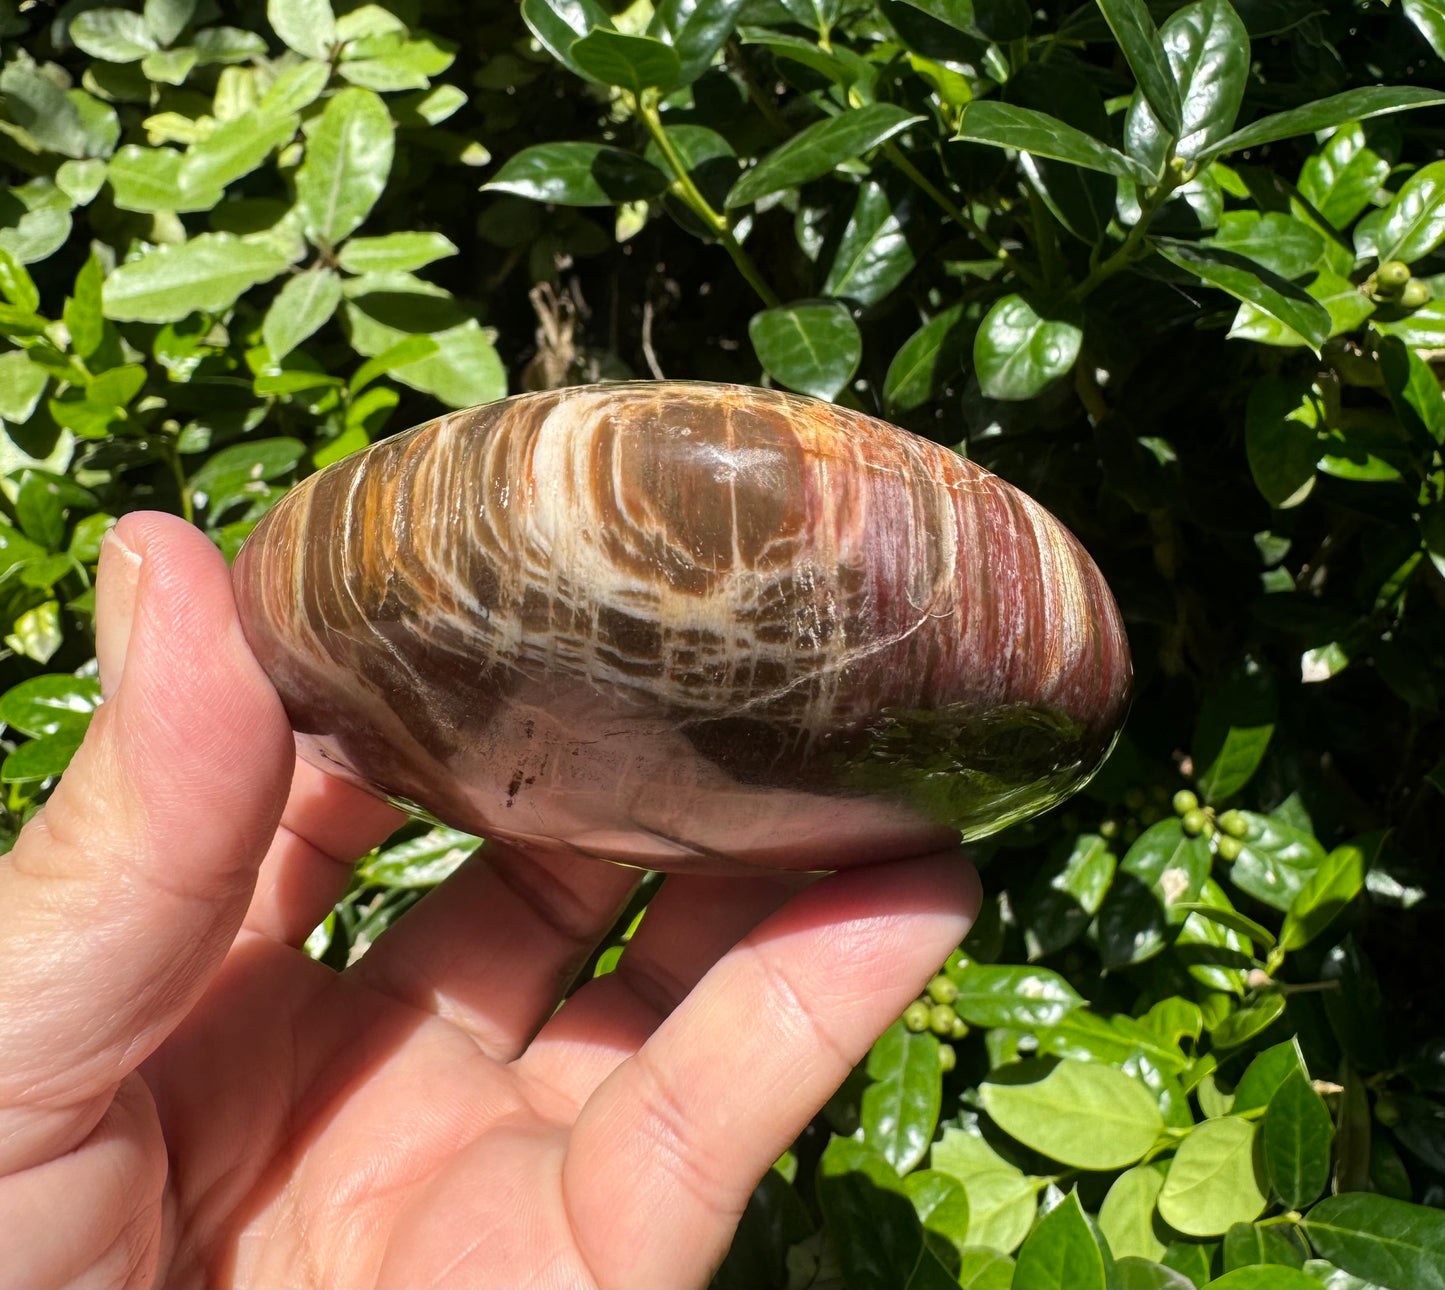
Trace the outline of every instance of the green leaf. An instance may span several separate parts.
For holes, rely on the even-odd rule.
[[[1204,245],[1159,238],[1153,240],[1153,246],[1163,257],[1178,267],[1256,307],[1301,335],[1316,349],[1329,337],[1331,323],[1326,309],[1300,288],[1286,281],[1262,266],[1232,252]]]
[[[305,454],[305,445],[295,438],[282,437],[243,442],[223,449],[213,455],[190,477],[189,484],[198,505],[206,506],[213,519],[225,507],[245,498],[264,495],[268,482],[291,471]]]
[[[672,46],[680,61],[676,85],[689,85],[706,71],[732,32],[745,0],[659,0],[647,34],[659,37]]]
[[[1241,852],[1230,868],[1230,881],[1239,889],[1282,912],[1288,910],[1299,891],[1325,858],[1325,850],[1312,835],[1271,817],[1243,811],[1249,829],[1241,842]]]
[[[951,1175],[935,1170],[924,1169],[913,1171],[903,1178],[903,1188],[912,1203],[924,1230],[925,1243],[935,1250],[945,1264],[951,1265],[960,1261],[966,1250],[969,1215],[967,1196],[963,1184]]]
[[[1321,994],[1330,1026],[1341,1047],[1357,1068],[1367,1071],[1379,1070],[1389,1065],[1393,1052],[1393,1035],[1387,1023],[1384,999],[1373,964],[1351,934],[1327,953],[1319,970],[1321,979],[1335,984]]]
[[[574,43],[594,30],[611,30],[613,25],[609,15],[596,0],[523,0],[520,9],[522,18],[539,42],[552,56],[576,74],[590,80],[595,79],[573,60],[571,50]]]
[[[1251,385],[1245,412],[1245,444],[1247,460],[1257,489],[1271,506],[1288,509],[1301,503],[1312,489],[1320,450],[1318,429],[1319,405],[1310,379],[1265,375]]]
[[[1231,130],[1241,104],[1250,64],[1250,42],[1246,29],[1228,0],[1196,0],[1173,13],[1163,26],[1161,35],[1182,107],[1182,119],[1172,154],[1187,160],[1200,158]],[[1148,98],[1138,92],[1130,105],[1123,130],[1127,154],[1143,163],[1152,175],[1161,175],[1175,133],[1161,125]]]
[[[1298,108],[1264,117],[1220,140],[1198,158],[1201,164],[1225,153],[1256,147],[1262,144],[1322,131],[1382,115],[1445,103],[1445,93],[1422,88],[1402,86],[1376,86],[1350,90],[1321,99]]]
[[[1074,1191],[1042,1217],[1019,1251],[1012,1285],[1023,1290],[1107,1290],[1112,1261],[1101,1247]]]
[[[566,142],[533,146],[511,157],[483,190],[505,192],[537,201],[573,206],[606,206],[653,197],[666,189],[668,181],[664,173],[644,159],[626,151],[598,144]]]
[[[114,63],[128,63],[138,61],[159,47],[142,15],[117,8],[103,7],[82,11],[70,22],[69,31],[71,39],[81,50],[95,58]]]
[[[1099,1226],[1115,1258],[1134,1257],[1156,1260],[1164,1255],[1167,1245],[1156,1229],[1155,1207],[1164,1179],[1164,1166],[1151,1163],[1132,1167],[1119,1175],[1110,1188],[1098,1212]]]
[[[984,1027],[1006,1026],[1024,1029],[1057,1025],[1074,1009],[1082,1005],[1084,999],[1061,977],[1051,970],[1017,965],[986,965],[972,961],[951,976],[959,990],[952,1006],[958,1015],[971,1024]]]
[[[197,6],[197,0],[145,0],[143,15],[146,28],[155,41],[162,46],[169,46],[177,39],[191,21]]]
[[[482,844],[479,838],[442,826],[437,826],[420,836],[386,848],[363,859],[357,870],[357,877],[367,885],[409,889],[435,886],[451,875]]]
[[[927,1155],[937,1121],[941,1100],[941,1071],[938,1040],[930,1033],[914,1034],[898,1020],[875,1043],[867,1060],[867,1074],[872,1082],[863,1093],[860,1113],[864,1142],[888,1160],[900,1174],[909,1172]]]
[[[297,125],[296,117],[275,117],[264,115],[257,109],[251,109],[220,125],[208,136],[190,147],[180,163],[177,177],[181,190],[191,192],[218,192],[232,182],[253,171],[263,163],[273,150],[288,141],[295,132]]]
[[[1287,1265],[1260,1263],[1236,1268],[1206,1283],[1203,1290],[1324,1290],[1324,1283],[1301,1269]]]
[[[178,321],[194,311],[219,312],[229,308],[245,289],[276,276],[287,268],[287,258],[271,247],[226,234],[199,234],[181,245],[164,246],[118,266],[104,282],[103,301],[107,318],[125,321],[156,322]]]
[[[447,70],[456,58],[451,45],[444,47],[425,37],[393,43],[383,36],[357,42],[351,46],[337,69],[340,76],[351,84],[381,92],[429,89],[432,78]]]
[[[1363,888],[1367,871],[1381,840],[1381,835],[1375,835],[1371,841],[1371,854],[1358,842],[1345,844],[1331,851],[1295,896],[1287,912],[1280,940],[1281,949],[1288,951],[1302,947],[1323,931]]]
[[[32,313],[39,309],[40,299],[39,292],[28,270],[9,252],[0,247],[0,292],[11,304],[24,311]]]
[[[1378,1195],[1356,1192],[1327,1197],[1307,1213],[1301,1225],[1318,1255],[1347,1272],[1381,1286],[1408,1286],[1431,1290],[1445,1289],[1445,1212]]]
[[[267,19],[276,34],[288,48],[306,57],[324,61],[329,59],[337,40],[336,21],[329,0],[267,0]]]
[[[1170,136],[1177,137],[1182,133],[1182,119],[1176,79],[1153,19],[1143,0],[1099,0],[1099,7],[1129,65],[1147,102]]]
[[[60,775],[64,772],[80,744],[80,738],[62,735],[30,741],[22,744],[7,756],[0,768],[0,781],[11,783],[36,782]],[[15,638],[7,638],[7,643]]]
[[[350,238],[342,247],[337,257],[340,268],[355,274],[382,271],[413,271],[438,260],[456,255],[459,248],[441,232],[412,232],[399,232],[377,237]]]
[[[155,148],[127,145],[118,150],[109,162],[107,173],[116,206],[122,209],[144,213],[169,212],[182,213],[212,209],[221,201],[222,189],[186,189],[181,186],[180,174],[184,159],[181,154],[170,148]]]
[[[329,80],[330,70],[327,64],[315,61],[306,61],[291,67],[278,76],[256,103],[256,109],[262,116],[284,118],[300,112],[320,97]]]
[[[847,385],[857,370],[862,355],[862,338],[847,307],[838,301],[801,302],[755,313],[749,324],[749,336],[761,364],[779,382],[802,393],[831,401]]]
[[[1402,0],[1402,11],[1426,39],[1439,57],[1445,58],[1445,5],[1439,0]]]
[[[25,131],[42,147],[75,159],[95,155],[100,152],[85,125],[75,101],[53,81],[25,62],[11,61],[0,74],[0,94],[4,97],[7,117]]]
[[[918,1217],[892,1166],[883,1157],[859,1141],[834,1136],[820,1159],[816,1188],[818,1202],[838,1254],[846,1287],[905,1286],[923,1250],[923,1233]]]
[[[1252,1222],[1264,1209],[1267,1201],[1255,1171],[1254,1156],[1256,1126],[1234,1115],[1209,1119],[1196,1126],[1181,1143],[1170,1165],[1158,1202],[1159,1215],[1176,1231],[1195,1237],[1222,1235],[1236,1222]]]
[[[1015,1265],[1013,1260],[991,1248],[972,1245],[961,1252],[956,1278],[960,1290],[1010,1290]]]
[[[1197,900],[1210,871],[1210,850],[1203,837],[1186,835],[1177,816],[1156,822],[1132,844],[1120,864],[1110,890],[1098,913],[1098,934],[1100,953],[1106,967],[1112,969],[1147,960],[1162,951],[1172,938],[1170,929],[1183,923],[1187,915],[1175,906]]]
[[[371,90],[349,87],[331,97],[308,141],[305,158],[295,175],[296,203],[308,236],[327,246],[335,246],[366,219],[385,187],[393,159],[393,124],[384,102]]]
[[[1097,834],[1080,834],[1075,839],[1070,850],[1040,872],[1025,902],[1021,920],[1030,959],[1038,959],[1067,946],[1085,931],[1100,907],[1114,876],[1117,860],[1107,841]]]
[[[141,62],[141,73],[151,82],[181,86],[200,60],[196,49],[187,47],[173,50],[163,50],[147,55]]]
[[[263,319],[263,338],[273,362],[278,362],[314,333],[331,318],[342,298],[340,279],[334,269],[314,268],[289,279],[278,294]]]
[[[51,674],[33,677],[9,689],[0,699],[0,721],[28,736],[39,738],[58,735],[72,736],[77,743],[84,734],[101,699],[99,683],[94,678],[60,674]]]
[[[372,382],[393,369],[426,358],[437,352],[439,347],[435,339],[428,335],[411,335],[363,363],[346,383],[349,393],[354,396]]]
[[[1272,738],[1279,699],[1272,673],[1252,659],[1246,659],[1226,672],[1208,691],[1201,706],[1193,742],[1193,754],[1199,791],[1206,802],[1216,804],[1241,790],[1252,778]]]
[[[16,424],[28,421],[45,389],[49,378],[46,371],[32,362],[25,350],[11,350],[0,355],[0,419]]]
[[[22,613],[14,620],[11,634],[5,637],[4,643],[9,650],[42,664],[48,663],[63,641],[58,601],[49,600]],[[39,767],[33,766],[28,759],[17,764],[27,766],[27,773],[16,778],[37,779],[59,773],[59,769],[46,769],[54,763],[52,758]],[[63,750],[70,746],[68,740],[58,739],[54,751],[57,755],[64,753],[63,761],[68,761],[69,754]],[[40,760],[46,755],[44,749],[38,748],[29,756]]]
[[[1233,909],[1201,902],[1181,901],[1174,908],[1197,914],[1224,927],[1229,928],[1268,950],[1276,944],[1276,937],[1262,925]]]
[[[930,1167],[945,1172],[961,1181],[966,1189],[969,1211],[967,1242],[969,1246],[1012,1252],[1032,1227],[1037,1207],[1035,1188],[1022,1171],[996,1154],[979,1133],[949,1126],[930,1150]]]
[[[1332,227],[1343,230],[1367,207],[1390,173],[1390,163],[1368,146],[1365,130],[1359,122],[1348,122],[1337,129],[1304,163],[1298,183],[1299,191]]]
[[[107,163],[100,158],[69,159],[60,165],[55,174],[55,184],[60,191],[73,205],[86,205],[96,196],[105,181],[107,173]]]
[[[1395,196],[1375,234],[1377,253],[1381,261],[1396,260],[1412,263],[1426,256],[1445,239],[1445,160],[1424,166],[1410,177]]]
[[[994,302],[975,336],[973,353],[975,369],[984,396],[995,399],[1021,401],[1033,398],[1071,369],[1082,345],[1083,332],[1075,306],[1049,308],[1045,313],[1020,294],[1010,293]]]
[[[1127,1256],[1115,1260],[1115,1285],[1118,1290],[1194,1290],[1194,1282],[1182,1273],[1164,1264],[1137,1257]]]
[[[934,398],[942,385],[961,368],[968,335],[964,322],[964,306],[960,304],[943,310],[917,330],[900,348],[890,363],[884,382],[884,400],[893,410],[911,410]]]
[[[1271,1264],[1300,1268],[1304,1265],[1305,1249],[1297,1234],[1293,1230],[1266,1223],[1237,1223],[1226,1233],[1223,1245],[1224,1266],[1226,1271],[1258,1264]]]
[[[195,32],[192,43],[202,64],[229,64],[242,62],[267,55],[266,41],[259,33],[230,27],[218,26]],[[311,5],[311,0],[293,5],[290,0],[271,0],[272,5],[279,5],[304,13]]]
[[[913,268],[915,259],[904,229],[903,219],[881,184],[869,179],[859,186],[858,193],[822,288],[824,295],[855,300],[866,306],[875,304],[893,292]]]
[[[1274,1194],[1287,1209],[1301,1210],[1318,1199],[1328,1183],[1333,1126],[1329,1111],[1304,1074],[1296,1069],[1283,1081],[1270,1100],[1261,1128],[1262,1148],[1267,1175]]]
[[[1064,1060],[1039,1079],[1042,1063],[1019,1063],[997,1070],[979,1087],[982,1106],[1001,1129],[1024,1144],[1064,1164],[1087,1169],[1114,1169],[1135,1163],[1153,1146],[1165,1123],[1153,1096],[1137,1081],[1116,1068],[1098,1063]]]
[[[1380,368],[1388,396],[1402,425],[1418,438],[1432,440],[1436,443],[1445,442],[1445,396],[1431,366],[1417,353],[1396,337],[1382,338],[1379,348]]]
[[[676,51],[661,41],[647,36],[634,36],[607,29],[598,29],[572,44],[569,52],[571,61],[587,75],[601,83],[620,87],[639,97],[648,88],[671,89],[679,82],[682,64]]]
[[[839,163],[861,156],[922,119],[893,104],[877,103],[854,109],[809,126],[766,156],[740,177],[725,199],[728,209],[746,205],[779,191],[802,184],[831,172]]]
[[[956,139],[1010,148],[1066,162],[1138,183],[1150,183],[1156,176],[1137,161],[1078,129],[1042,112],[990,100],[973,102],[965,108]]]
[[[90,358],[100,346],[104,335],[104,319],[102,311],[102,293],[104,273],[98,258],[93,250],[77,275],[73,294],[65,303],[62,318],[70,337],[72,352],[81,358]]]
[[[1246,257],[1284,279],[1300,278],[1318,267],[1325,254],[1324,236],[1306,223],[1289,215],[1276,212],[1231,211],[1223,216],[1218,230],[1204,245],[1221,248]]]

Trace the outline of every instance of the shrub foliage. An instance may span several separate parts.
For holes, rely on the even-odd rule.
[[[1130,726],[1102,775],[1072,804],[973,849],[990,895],[976,930],[754,1194],[719,1286],[1445,1286],[1445,1023],[1436,1004],[1430,927],[1441,915],[1445,655],[1445,257],[1445,11],[1437,0],[1088,0],[660,0],[509,3],[147,0],[142,9],[82,2],[0,4],[0,630],[6,845],[66,765],[95,707],[92,576],[104,532],[128,509],[168,508],[199,524],[228,555],[295,479],[397,428],[515,390],[637,374],[772,383],[865,409],[951,446],[1026,488],[1072,525],[1104,567],[1128,618],[1140,679]],[[341,967],[477,845],[462,834],[417,825],[370,858],[309,948]],[[653,888],[651,880],[591,971],[609,971]]]

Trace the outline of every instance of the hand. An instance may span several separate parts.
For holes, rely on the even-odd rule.
[[[297,948],[344,890],[352,862],[399,824],[392,809],[295,761],[286,717],[240,634],[225,563],[201,534],[172,517],[133,514],[120,522],[101,556],[97,632],[104,701],[71,768],[0,869],[0,1284],[702,1285],[723,1256],[751,1189],[966,931],[979,899],[975,874],[954,854],[828,877],[802,891],[767,879],[668,878],[615,972],[583,987],[555,1014],[569,981],[624,906],[637,875],[616,866],[490,845],[339,976]]]

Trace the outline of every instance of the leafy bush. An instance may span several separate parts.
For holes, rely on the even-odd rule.
[[[1037,496],[1075,529],[1102,564],[1127,614],[1140,678],[1129,728],[1105,771],[1076,802],[974,849],[990,899],[967,942],[755,1194],[719,1285],[1222,1286],[1445,1285],[1445,1025],[1434,1003],[1430,922],[1441,910],[1445,751],[1445,396],[1445,160],[1440,159],[1445,13],[1435,1],[1258,0],[1027,6],[1020,0],[662,0],[613,13],[591,0],[365,5],[148,0],[143,12],[73,3],[56,15],[3,7],[0,359],[0,575],[8,835],[32,812],[80,739],[94,704],[90,588],[99,541],[117,514],[150,505],[188,515],[229,553],[296,476],[428,415],[521,388],[638,373],[774,383],[876,412],[972,456]],[[311,949],[343,965],[476,843],[418,825],[365,864]],[[593,968],[608,971],[626,939],[621,927]]]

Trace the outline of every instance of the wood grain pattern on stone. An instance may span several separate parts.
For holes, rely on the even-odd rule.
[[[868,417],[812,399],[741,387],[669,382],[587,386],[527,395],[448,415],[337,463],[295,487],[263,520],[236,559],[234,578],[246,634],[286,705],[305,759],[471,832],[663,869],[833,868],[916,853],[989,833],[1050,806],[1080,787],[1105,758],[1125,713],[1132,670],[1122,622],[1102,575],[1074,538],[1032,499],[954,453]]]

